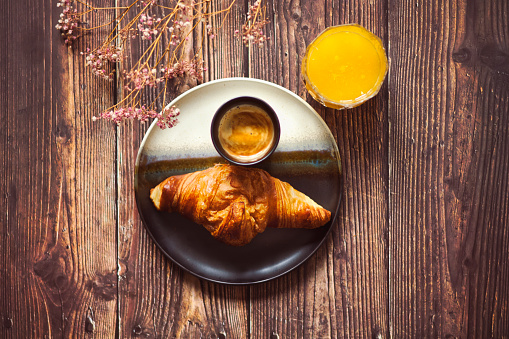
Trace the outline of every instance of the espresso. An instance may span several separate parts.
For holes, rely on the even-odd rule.
[[[270,116],[262,109],[256,106],[246,104],[236,106],[225,113],[219,124],[218,134],[219,140],[224,151],[234,158],[241,162],[247,162],[259,160],[269,152],[274,141],[274,127]]]

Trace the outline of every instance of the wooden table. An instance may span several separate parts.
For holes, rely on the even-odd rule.
[[[230,286],[207,282],[183,271],[163,256],[145,230],[137,213],[133,189],[135,157],[148,124],[130,123],[117,126],[104,122],[92,122],[92,116],[119,99],[118,88],[92,76],[79,52],[86,42],[67,49],[54,27],[60,11],[55,1],[1,1],[0,101],[2,128],[0,132],[0,211],[0,338],[88,337],[237,338],[435,337],[446,338],[484,337],[507,338],[509,334],[509,4],[508,0],[441,0],[419,1],[372,0],[268,1],[268,41],[263,49],[247,49],[231,32],[243,22],[249,1],[238,1],[232,9],[230,21],[204,49],[207,70],[204,81],[233,76],[255,77],[277,83],[305,98],[324,119],[335,136],[342,158],[344,174],[343,198],[338,217],[324,245],[303,266],[275,280],[251,286]],[[323,28],[344,23],[360,23],[383,39],[390,62],[390,71],[378,97],[355,109],[339,111],[319,106],[307,93],[300,78],[300,64],[306,47]],[[97,44],[99,38],[91,36],[82,40]],[[173,97],[188,87],[176,87]]]

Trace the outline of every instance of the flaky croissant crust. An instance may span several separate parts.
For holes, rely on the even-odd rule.
[[[330,219],[331,213],[320,206],[307,196],[293,188],[287,183],[273,177],[264,170],[232,165],[217,165],[205,170],[182,175],[169,177],[151,190],[150,196],[157,209],[170,212],[177,212],[202,225],[217,239],[234,246],[241,246],[247,244],[259,233],[263,232],[266,227],[283,228],[315,228],[326,224]]]

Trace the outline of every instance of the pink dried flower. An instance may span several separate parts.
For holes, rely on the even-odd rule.
[[[124,75],[128,83],[124,86],[126,90],[141,90],[146,86],[150,87],[154,87],[165,80],[162,76],[161,78],[157,77],[157,69],[154,68],[150,70],[146,67],[140,70],[134,69]]]
[[[249,11],[247,16],[247,20],[242,27],[242,35],[239,30],[235,30],[235,36],[242,36],[243,43],[247,46],[251,43],[258,45],[259,47],[263,47],[265,41],[271,39],[265,35],[263,31],[263,27],[269,22],[262,14],[261,2],[258,0],[254,2],[254,4],[249,7]]]
[[[177,107],[170,107],[158,112],[157,102],[166,100],[167,96],[172,94],[166,82],[176,78],[182,78],[203,81],[204,63],[197,54],[191,61],[184,60],[189,49],[186,44],[189,39],[193,39],[193,31],[202,21],[204,30],[211,40],[217,35],[216,28],[210,23],[219,21],[216,16],[228,13],[214,12],[209,8],[209,0],[198,1],[192,0],[179,0],[171,1],[145,0],[131,1],[135,6],[121,7],[95,7],[86,1],[74,0],[57,0],[57,6],[63,8],[57,27],[65,38],[65,44],[70,44],[78,37],[88,32],[110,26],[114,28],[98,48],[94,48],[81,52],[94,75],[112,81],[116,73],[112,63],[122,62],[122,66],[133,65],[134,69],[127,68],[118,74],[126,91],[125,100],[92,118],[94,120],[105,119],[119,124],[125,120],[138,120],[143,122],[158,118],[157,125],[161,128],[173,127],[177,123],[180,112]],[[143,44],[143,56],[132,62],[125,62],[127,57],[123,52],[131,49],[131,40],[137,37],[150,42]],[[115,15],[110,22],[94,23],[89,29],[86,18],[103,10],[115,10]],[[160,18],[151,11],[158,6],[157,13],[162,13]],[[143,105],[145,98],[153,99],[151,103]],[[231,3],[229,11],[235,0],[227,0]],[[154,95],[148,92],[155,91]],[[255,3],[259,8],[259,2]],[[170,14],[164,12],[170,10]]]
[[[109,120],[118,124],[126,119],[137,120],[144,122],[148,121],[151,118],[156,118],[159,114],[153,110],[147,109],[144,105],[140,108],[130,107],[121,108],[117,108],[113,110],[107,111],[102,112],[99,116],[95,116],[91,119],[94,121],[101,119]]]
[[[138,120],[141,122],[145,122],[151,119],[158,118],[157,125],[162,129],[174,127],[178,122],[178,117],[180,114],[180,110],[175,106],[163,109],[162,113],[158,113],[152,109],[149,109],[143,106],[137,108],[133,107],[118,108],[111,110],[102,112],[99,116],[92,117],[92,121],[96,121],[102,119],[114,122],[118,124],[127,119],[134,120]]]
[[[121,40],[132,39],[136,38],[136,37],[138,34],[138,30],[135,29],[128,26],[127,26],[120,29],[119,34]]]
[[[81,20],[78,15],[77,11],[73,6],[71,0],[61,0],[57,3],[57,7],[62,7],[62,13],[60,13],[60,17],[57,24],[55,28],[61,31],[62,36],[65,38],[65,43],[69,45],[75,40],[79,37],[80,30],[79,25],[81,24]]]
[[[163,109],[163,110],[158,116],[158,118],[157,125],[162,129],[174,127],[178,122],[178,118],[177,118],[180,114],[180,110],[175,106],[171,106],[171,107]]]
[[[160,23],[162,19],[160,18],[156,18],[154,17],[143,13],[140,17],[138,27],[138,29],[141,34],[142,41],[143,40],[152,40],[152,36],[158,34],[159,32],[157,28],[154,28]]]
[[[169,66],[161,68],[161,72],[163,73],[162,77],[166,80],[170,80],[179,77],[189,76],[194,78],[198,81],[203,81],[203,72],[206,70],[203,66],[203,61],[201,60],[188,62],[184,60],[176,63],[172,66]]]
[[[116,46],[112,46],[106,45],[92,52],[88,48],[86,55],[86,65],[92,68],[93,74],[107,80],[113,80],[113,71],[109,72],[106,69],[109,63],[115,63],[121,61],[123,57],[123,53],[122,48]]]

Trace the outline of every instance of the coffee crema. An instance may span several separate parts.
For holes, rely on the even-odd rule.
[[[224,151],[231,157],[237,159],[241,162],[248,162],[255,161],[262,158],[270,151],[274,141],[274,127],[270,116],[261,108],[253,105],[243,104],[234,107],[227,111],[222,118],[219,124],[218,133],[218,138]]]

